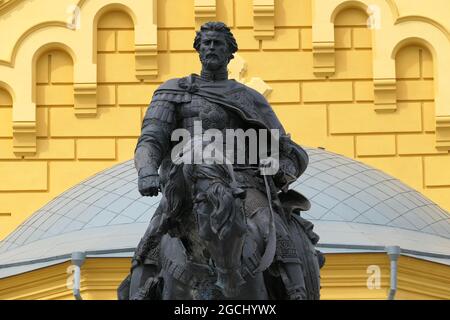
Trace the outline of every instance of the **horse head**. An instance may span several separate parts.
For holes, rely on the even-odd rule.
[[[190,154],[192,159],[199,158],[203,159],[201,163],[182,165],[186,184],[190,190],[193,206],[192,211],[197,221],[198,234],[208,251],[217,275],[216,285],[221,289],[223,296],[230,297],[236,296],[239,292],[239,287],[245,283],[241,273],[241,260],[247,225],[245,216],[242,207],[242,201],[245,197],[246,192],[237,186],[234,176],[233,168],[219,147],[214,154],[203,152],[206,145],[199,137],[195,137],[186,144],[183,150],[183,155]],[[200,144],[204,148],[197,148]]]
[[[232,297],[238,295],[240,286],[245,283],[241,273],[241,259],[247,226],[245,217],[242,208],[242,200],[245,196],[245,191],[235,186],[227,166],[219,165],[199,165],[196,169],[196,174],[197,180],[196,187],[198,191],[194,199],[194,205],[193,210],[196,215],[199,235],[201,239],[205,241],[208,250],[211,256],[217,275],[217,280],[216,284],[221,290],[225,297]]]
[[[242,209],[242,201],[245,197],[246,192],[238,187],[234,178],[233,168],[230,163],[220,151],[206,157],[202,148],[197,148],[199,145],[205,147],[205,143],[199,137],[195,137],[184,145],[182,156],[171,160],[174,164],[168,186],[165,191],[169,204],[169,212],[172,219],[189,209],[195,217],[198,235],[208,252],[217,275],[216,283],[225,297],[232,297],[238,295],[240,286],[245,283],[241,273],[241,260],[247,225],[245,215]],[[194,164],[184,162],[188,154],[187,159],[193,159],[200,156],[203,162]]]

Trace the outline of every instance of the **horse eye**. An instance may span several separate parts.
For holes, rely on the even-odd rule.
[[[203,193],[199,193],[201,194],[198,194],[194,200],[194,203],[198,203],[202,202],[206,200],[206,195]]]

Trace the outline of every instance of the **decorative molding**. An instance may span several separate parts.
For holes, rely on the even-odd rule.
[[[8,9],[13,7],[13,6],[18,4],[24,0],[0,0],[0,15],[5,11]]]
[[[135,49],[136,71],[136,77],[141,80],[152,79],[156,78],[158,74],[157,49],[158,45],[157,38],[157,7],[158,1],[156,0],[137,1],[133,0],[128,0],[130,8],[132,7],[136,15],[135,26]]]
[[[44,29],[51,27],[60,27],[66,29],[67,29],[67,24],[66,22],[58,21],[48,21],[36,25],[30,28],[22,34],[15,44],[12,51],[10,61],[0,60],[0,65],[2,65],[13,68],[15,65],[15,61],[19,50],[25,40],[26,39],[31,35],[39,30]]]
[[[420,260],[416,258],[407,256],[400,256],[398,264],[398,291],[400,292],[404,290],[421,296],[426,299],[449,299],[450,295],[449,285],[450,283],[450,278],[447,265],[435,263],[435,262]]]
[[[217,19],[216,18],[216,13],[217,9],[216,0],[195,0],[194,3],[194,12],[195,22],[196,28],[199,28],[203,23]]]
[[[0,296],[2,300],[16,300],[69,299],[73,299],[73,293],[67,286],[67,280],[70,275],[66,272],[71,262],[64,262],[38,269],[35,269],[28,272],[16,274],[12,276],[0,279]]]
[[[374,79],[374,99],[375,111],[380,112],[393,112],[397,110],[397,102],[396,81],[395,77],[390,79]]]
[[[389,31],[399,16],[397,7],[394,0],[314,0],[312,9],[313,15],[312,31],[314,74],[317,76],[332,76],[335,72],[335,60],[334,18],[341,12],[349,8],[359,8],[367,12],[371,5],[375,6],[380,9],[383,17],[380,30],[383,30],[383,32],[376,30],[375,34],[380,35],[388,29]],[[374,78],[389,78],[384,75],[377,75],[379,68],[374,68]],[[374,58],[374,65],[376,65],[376,59],[381,60],[387,59],[383,57]],[[374,41],[378,44],[383,42]],[[375,47],[374,52],[378,49]]]
[[[416,22],[418,21],[433,25],[433,26],[441,31],[447,38],[450,42],[450,32],[441,24],[435,20],[431,19],[427,17],[416,15],[409,15],[411,16],[406,16],[400,17],[396,20],[395,25],[402,23],[409,22]]]
[[[13,151],[16,156],[30,156],[36,154],[36,136],[37,132],[36,127],[36,121],[13,121]]]
[[[450,151],[450,116],[437,116],[436,119],[436,148],[439,150]]]
[[[312,3],[312,40],[313,62],[313,73],[318,77],[324,77],[333,75],[335,72],[335,51],[334,28],[334,15],[343,3],[336,1],[317,0]]]
[[[266,39],[270,39],[274,37],[275,33],[274,19],[275,13],[275,4],[274,0],[253,0],[253,8],[254,26],[254,30],[255,38],[259,40]]]
[[[0,299],[5,300],[72,300],[74,299],[72,290],[67,287],[67,281],[71,275],[68,272],[71,265],[71,261],[65,261],[39,269],[35,269],[24,273],[17,273],[11,276],[0,279]],[[93,258],[87,258],[81,269],[80,289],[81,295],[85,300],[117,299],[117,288],[128,272],[130,263],[130,258]]]
[[[389,74],[395,74],[395,58],[398,51],[402,48],[409,45],[418,45],[423,46],[429,50],[432,55],[434,64],[434,90],[436,133],[436,148],[441,151],[450,151],[450,91],[448,90],[450,81],[450,43],[446,33],[439,29],[436,25],[429,22],[421,21],[410,21],[402,20],[402,22],[397,24],[390,29],[390,37],[382,37],[382,34],[378,35],[378,43],[383,38],[383,46],[379,46],[379,50],[374,50],[374,57],[378,57],[379,61],[374,64],[374,72],[378,69],[384,68],[385,75]],[[379,78],[389,78],[386,75]]]
[[[153,79],[157,77],[158,73],[157,54],[157,44],[136,44],[135,47],[136,74],[136,77],[141,80]]]
[[[74,104],[75,114],[80,117],[95,117],[97,114],[97,83],[74,83],[74,99],[75,103]]]
[[[72,56],[74,63],[74,113],[79,117],[93,116],[97,114],[96,88],[97,74],[95,42],[96,22],[101,15],[109,10],[123,10],[130,14],[135,24],[136,74],[137,79],[146,79],[155,78],[158,72],[157,63],[157,34],[156,11],[157,1],[116,0],[113,4],[106,0],[89,1],[83,0],[78,3],[82,9],[83,19],[93,23],[85,23],[81,29],[74,30],[67,28],[67,23],[63,21],[48,21],[40,23],[26,30],[15,42],[8,61],[0,61],[0,72],[2,76],[2,81],[14,89],[15,96],[13,110],[13,150],[16,155],[32,155],[36,153],[36,109],[35,102],[36,94],[33,80],[36,58],[42,50],[54,48],[61,48]],[[7,3],[3,0],[0,4],[2,9],[10,2],[26,4],[22,1],[11,1]],[[31,79],[24,83],[23,79]]]
[[[237,54],[235,54],[233,59],[230,63],[228,67],[229,77],[254,89],[267,98],[267,96],[274,90],[259,77],[253,77],[248,81],[243,77],[247,71],[247,63],[242,57]]]
[[[386,0],[387,4],[388,3],[392,16],[394,20],[398,19],[399,15],[400,15],[399,10],[397,6],[397,5],[394,0]]]
[[[324,77],[333,75],[335,72],[335,46],[334,42],[313,42],[313,71],[316,76],[320,76]]]
[[[82,8],[87,0],[80,0],[77,5],[80,9]]]

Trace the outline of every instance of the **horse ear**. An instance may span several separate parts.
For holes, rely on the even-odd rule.
[[[236,198],[245,199],[246,195],[246,190],[239,188],[234,188],[232,192],[235,199]]]

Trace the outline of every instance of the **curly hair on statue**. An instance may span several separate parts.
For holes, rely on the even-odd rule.
[[[203,33],[209,31],[214,31],[223,33],[225,35],[225,39],[231,55],[231,59],[233,58],[233,54],[238,51],[238,46],[236,40],[229,27],[222,22],[207,22],[201,26],[199,31],[197,31],[193,46],[197,52],[199,50],[200,44]]]

